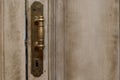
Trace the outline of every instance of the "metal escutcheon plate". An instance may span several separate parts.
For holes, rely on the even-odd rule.
[[[41,2],[35,1],[31,6],[31,50],[32,54],[31,55],[31,73],[34,75],[32,76],[39,77],[43,74],[43,56],[44,42],[44,22],[43,18],[44,20],[43,15],[43,4],[39,3]]]

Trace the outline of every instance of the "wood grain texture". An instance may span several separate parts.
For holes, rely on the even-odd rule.
[[[65,34],[66,36],[65,31],[65,23],[64,8],[65,8],[64,4],[64,0],[55,0],[55,5],[57,5],[53,7],[55,7],[55,13],[57,13],[53,16],[55,16],[55,20],[56,34],[55,32],[56,38],[55,36],[56,39],[55,40],[56,44],[55,42],[56,47],[55,52],[56,50],[56,60],[55,58],[56,66],[56,79],[59,80],[64,80],[65,73],[64,75],[65,71],[64,65],[65,63]]]
[[[25,1],[23,0],[4,0],[4,53],[5,57],[4,59],[5,69],[5,73],[4,73],[5,75],[4,80],[25,80],[25,75],[26,77],[25,72],[25,42],[24,44],[25,36]]]
[[[56,33],[55,35],[56,29],[55,25],[56,27],[55,22],[55,6],[54,8],[55,4],[55,0],[49,0],[49,11],[48,9],[49,13],[48,15],[50,16],[48,16],[49,20],[48,27],[48,38],[49,36],[48,40],[49,38],[48,42],[49,40],[48,44],[49,48],[48,47],[49,55],[49,60],[48,58],[49,66],[49,80],[55,80],[56,78],[56,65],[55,67],[56,61],[55,63],[56,59],[56,56],[55,58],[56,54],[56,44],[55,46],[56,42],[55,37]]]
[[[3,0],[0,0],[0,65],[1,63],[0,68],[0,80],[3,80],[3,69],[4,71],[3,67],[4,69],[3,64]]]
[[[28,23],[29,23],[27,27],[29,28],[27,28],[28,30],[28,80],[48,80],[48,0],[26,0],[27,6],[27,17]],[[43,5],[44,9],[44,13],[45,23],[44,22],[45,26],[45,42],[44,55],[43,62],[44,60],[43,67],[44,69],[42,70],[44,70],[42,75],[39,77],[34,77],[31,73],[31,40],[30,42],[31,38],[31,5],[32,5],[34,1],[38,1],[42,3],[44,6]]]
[[[119,35],[118,29],[119,31],[119,25],[118,27],[119,22],[118,18],[119,16],[118,12],[119,6],[118,8],[119,3],[118,0],[66,0],[66,5],[65,10],[66,16],[65,14],[66,20],[65,18],[66,26],[66,51],[66,79],[64,80],[119,80],[118,75],[119,70],[118,69],[118,45],[117,47]]]

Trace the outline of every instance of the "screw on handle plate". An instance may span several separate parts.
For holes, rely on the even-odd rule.
[[[31,9],[31,73],[34,75],[32,76],[39,77],[43,74],[43,56],[44,50],[43,52],[44,48],[44,24],[43,9],[43,4],[39,3],[41,2],[36,1],[32,4]]]

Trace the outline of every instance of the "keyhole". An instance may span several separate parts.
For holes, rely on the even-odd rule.
[[[38,60],[36,60],[36,67],[40,66],[39,65]]]
[[[34,60],[34,66],[35,68],[39,68],[39,60],[40,59],[36,58]]]

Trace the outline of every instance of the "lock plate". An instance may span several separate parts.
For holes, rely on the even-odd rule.
[[[39,3],[41,2],[35,1],[31,6],[31,53],[32,51],[31,56],[31,74],[32,72],[33,76],[38,77],[43,74],[43,56],[44,42],[44,25],[43,10],[43,4]]]

